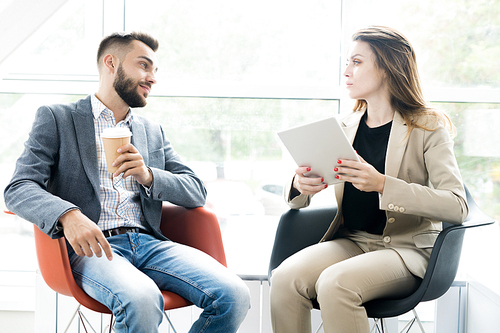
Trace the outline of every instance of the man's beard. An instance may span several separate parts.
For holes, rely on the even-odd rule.
[[[145,98],[138,92],[139,83],[137,83],[131,78],[127,78],[127,77],[120,63],[117,70],[117,76],[114,81],[113,86],[118,95],[121,97],[124,102],[132,108],[140,107],[144,107],[147,103]],[[148,83],[143,83],[146,85]]]

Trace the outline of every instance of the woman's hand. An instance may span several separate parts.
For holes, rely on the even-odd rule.
[[[312,170],[308,167],[300,167],[295,170],[295,176],[293,182],[293,187],[301,193],[307,195],[315,194],[323,190],[329,186],[324,183],[324,179],[320,177],[307,177],[303,174]]]
[[[354,187],[361,191],[370,192],[377,192],[381,194],[383,193],[385,182],[385,175],[380,173],[371,165],[366,162],[359,154],[360,162],[352,160],[339,160],[337,165],[334,170],[337,174],[335,178],[352,183]]]

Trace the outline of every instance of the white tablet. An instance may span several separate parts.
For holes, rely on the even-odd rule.
[[[348,159],[360,161],[358,157],[336,118],[332,117],[326,119],[278,132],[278,135],[298,166],[308,166],[312,170],[304,175],[324,178],[324,182],[328,184],[333,184],[343,182],[335,178],[336,173],[333,168],[337,165],[338,159]]]

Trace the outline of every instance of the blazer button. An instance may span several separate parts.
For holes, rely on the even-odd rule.
[[[162,193],[159,193],[157,197],[159,198],[157,199],[161,199],[162,197]]]
[[[392,217],[387,220],[389,224],[390,223],[394,223],[395,222],[395,218]]]
[[[404,213],[405,212],[405,208],[403,207],[399,207],[399,212]]]
[[[399,206],[395,206],[393,207],[394,211],[397,211],[395,212],[399,211]]]
[[[44,229],[45,228],[45,224],[43,221],[40,226],[41,229]]]
[[[384,243],[390,243],[391,241],[391,237],[389,236],[385,236],[383,239]]]
[[[394,209],[394,206],[391,202],[388,206],[389,209],[392,210]]]

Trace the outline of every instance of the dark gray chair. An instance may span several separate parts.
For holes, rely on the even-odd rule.
[[[384,331],[384,318],[395,317],[410,311],[414,313],[415,317],[403,330],[409,331],[414,322],[418,323],[423,333],[423,328],[414,309],[421,302],[435,300],[447,292],[455,278],[458,268],[464,235],[467,228],[482,226],[493,224],[495,220],[482,212],[473,199],[467,188],[465,187],[469,209],[469,214],[463,225],[455,225],[443,222],[443,230],[439,235],[433,248],[427,270],[418,289],[414,293],[403,299],[381,299],[370,301],[364,304],[369,318],[377,318],[373,330]],[[281,262],[291,255],[306,247],[317,243],[326,231],[337,211],[337,207],[327,207],[323,208],[307,208],[299,210],[290,210],[284,213],[280,219],[270,260],[268,275],[270,281],[272,270],[279,266]],[[318,302],[313,302],[314,308],[319,309]]]

